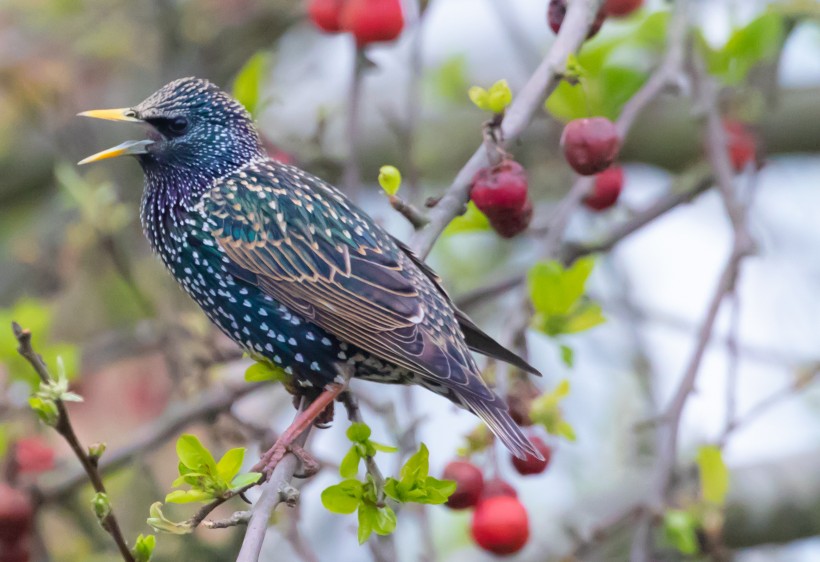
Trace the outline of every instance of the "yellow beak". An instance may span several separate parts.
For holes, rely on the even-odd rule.
[[[134,111],[130,108],[118,108],[114,109],[92,110],[79,113],[78,116],[82,116],[106,120],[117,121],[138,122],[142,122],[141,120],[135,117]]]
[[[99,152],[80,161],[77,165],[81,165],[126,155],[135,155],[147,153],[147,147],[155,142],[151,140],[141,140],[139,141],[126,141],[115,147]]]
[[[127,155],[132,155],[145,154],[148,146],[154,142],[150,140],[143,140],[139,141],[127,141],[115,147],[99,152],[80,161],[79,165],[100,161],[106,159]],[[114,109],[92,110],[79,113],[78,115],[88,117],[113,121],[136,122],[144,122],[137,118],[135,112],[130,108],[118,108]]]

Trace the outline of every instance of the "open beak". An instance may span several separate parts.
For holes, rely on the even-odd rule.
[[[141,140],[139,141],[128,141],[124,142],[119,145],[97,153],[82,160],[77,164],[82,165],[120,156],[146,154],[148,146],[155,142],[151,140]],[[117,109],[93,110],[80,113],[77,115],[88,117],[113,121],[136,122],[140,123],[144,121],[135,117],[133,109],[128,108],[121,108]]]

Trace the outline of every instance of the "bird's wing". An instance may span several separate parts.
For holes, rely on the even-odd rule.
[[[444,288],[440,277],[406,245],[395,239],[397,245],[419,268],[434,284],[453,309],[455,316],[464,335],[465,341],[470,349],[481,354],[510,364],[534,375],[541,376],[543,375],[524,359],[495,340],[478,327],[462,310],[458,309],[452,301]]]
[[[203,198],[201,205],[214,237],[225,252],[230,270],[243,279],[251,280],[265,292],[303,317],[346,341],[384,360],[406,368],[450,389],[487,399],[493,396],[476,375],[477,370],[459,331],[449,303],[406,254],[397,247],[392,239],[330,186],[297,168],[267,162],[252,165],[224,179]]]

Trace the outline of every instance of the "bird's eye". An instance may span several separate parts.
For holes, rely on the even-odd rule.
[[[168,121],[167,126],[168,131],[173,135],[178,136],[184,134],[188,130],[189,124],[188,120],[184,117],[179,116],[173,118]]]

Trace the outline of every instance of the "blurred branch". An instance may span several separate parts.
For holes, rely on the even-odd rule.
[[[361,48],[357,47],[354,56],[354,66],[347,110],[347,127],[346,134],[348,150],[345,161],[342,176],[342,188],[349,197],[353,197],[360,188],[361,176],[360,170],[359,153],[361,120],[362,88],[365,71],[370,64]]]
[[[183,404],[173,406],[161,417],[146,427],[123,448],[106,454],[100,459],[98,470],[102,473],[110,472],[126,465],[138,456],[154,450],[170,439],[176,437],[182,429],[194,422],[213,418],[221,412],[230,409],[233,404],[242,397],[270,383],[263,382],[252,384],[244,384],[234,387],[221,387],[211,389]],[[40,487],[38,491],[39,498],[45,502],[60,501],[75,490],[80,485],[84,483],[84,472],[73,471],[61,474],[59,481]]]
[[[57,411],[57,419],[53,427],[66,441],[80,462],[95,491],[108,497],[107,491],[98,470],[96,458],[92,458],[83,447],[78,439],[62,399],[56,397],[54,401]],[[19,346],[18,353],[29,362],[45,385],[50,385],[55,381],[39,354],[34,350],[31,343],[32,333],[15,322],[11,326]],[[123,536],[113,511],[110,507],[104,515],[98,515],[101,526],[110,534],[116,544],[122,558],[127,562],[135,562]]]
[[[543,102],[558,84],[563,75],[567,58],[578,50],[584,41],[590,26],[602,2],[598,0],[578,0],[570,3],[561,29],[545,58],[507,110],[500,126],[502,147],[519,137]],[[475,174],[489,163],[487,151],[483,143],[458,173],[452,184],[430,213],[430,224],[413,236],[410,245],[414,252],[423,259],[429,252],[444,228],[457,216],[463,213],[469,196],[470,183]]]
[[[735,291],[742,261],[754,251],[754,244],[748,228],[748,207],[736,195],[733,172],[718,106],[718,87],[706,72],[701,59],[694,57],[692,76],[695,84],[696,103],[707,113],[705,125],[707,157],[715,173],[718,190],[732,228],[733,236],[732,248],[709,304],[699,332],[695,347],[683,376],[663,417],[663,422],[658,428],[658,455],[655,470],[655,482],[651,493],[650,504],[659,510],[670,501],[673,490],[680,424],[687,401],[694,389],[702,361],[710,341],[718,314],[725,299]],[[633,542],[632,559],[636,562],[643,562],[651,559],[650,531],[652,523],[647,515],[640,522]]]

